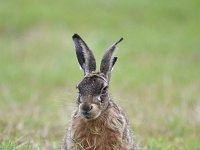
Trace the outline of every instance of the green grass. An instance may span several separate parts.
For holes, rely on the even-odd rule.
[[[145,150],[199,150],[200,132],[200,42],[200,12],[199,8],[200,4],[199,0],[179,0],[175,1],[171,0],[165,1],[130,0],[121,2],[112,0],[93,1],[85,0],[72,1],[22,0],[0,0],[0,7],[0,149],[4,150],[19,149],[58,149],[62,140],[67,124],[75,107],[76,91],[75,86],[82,78],[82,73],[79,69],[75,54],[71,37],[74,33],[79,33],[93,50],[99,63],[105,49],[121,37],[125,39],[120,45],[116,54],[119,59],[113,71],[111,86],[111,94],[118,104],[124,109],[128,116],[136,139],[141,148]]]

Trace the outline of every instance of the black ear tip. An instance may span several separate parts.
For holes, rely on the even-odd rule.
[[[75,34],[71,37],[74,39],[77,38],[81,38],[80,37],[77,33],[73,33]]]
[[[119,44],[123,39],[124,38],[120,38],[120,40],[115,43],[115,45]]]
[[[125,39],[122,37],[121,37],[119,41],[116,43],[119,43],[123,40]]]

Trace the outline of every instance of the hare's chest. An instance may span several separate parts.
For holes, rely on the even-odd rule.
[[[84,130],[80,131],[76,131],[71,134],[71,141],[69,147],[70,150],[78,150],[82,149],[93,150],[117,150],[115,149],[121,150],[125,149],[125,145],[123,143],[121,135],[119,132],[120,131],[114,131],[110,129],[106,128],[97,128],[92,130],[90,129],[85,128]]]

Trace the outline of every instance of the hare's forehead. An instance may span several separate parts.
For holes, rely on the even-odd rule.
[[[79,89],[80,94],[87,95],[99,95],[101,92],[102,88],[106,86],[107,83],[103,80],[101,78],[95,77],[87,77],[85,78],[79,83],[77,88]]]

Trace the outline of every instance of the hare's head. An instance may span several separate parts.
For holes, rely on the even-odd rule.
[[[94,56],[92,52],[86,44],[81,38],[79,35],[75,34],[72,37],[75,45],[76,53],[78,61],[84,73],[84,77],[82,81],[78,84],[77,88],[79,92],[79,95],[77,100],[78,106],[78,113],[86,120],[92,120],[97,118],[98,117],[109,107],[110,101],[108,90],[111,71],[117,59],[117,57],[113,57],[113,53],[115,50],[117,44],[123,40],[123,38],[122,38],[117,42],[114,44],[107,50],[102,59],[99,72],[96,72],[96,62]]]

